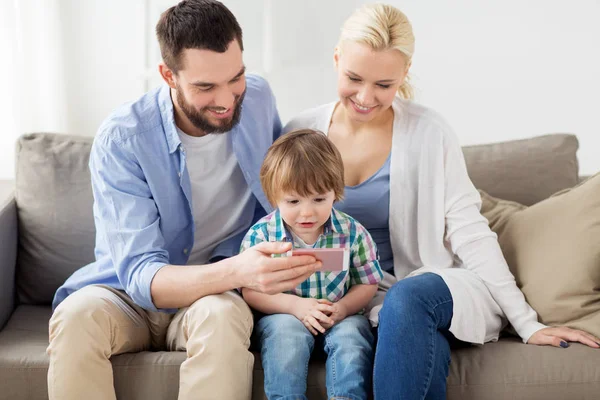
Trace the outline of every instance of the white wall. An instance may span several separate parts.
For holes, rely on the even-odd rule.
[[[579,153],[581,174],[589,174],[600,170],[600,120],[597,116],[600,107],[600,0],[509,0],[488,2],[461,0],[447,1],[389,0],[407,14],[412,21],[416,37],[416,50],[412,71],[417,90],[417,100],[441,112],[451,123],[463,144],[494,142],[554,132],[572,132],[578,135],[581,147]],[[61,11],[67,68],[68,132],[93,136],[101,121],[113,108],[142,94],[145,89],[160,82],[156,68],[158,54],[152,30],[160,12],[176,0],[61,0]],[[285,121],[301,110],[336,98],[332,53],[342,23],[355,7],[369,1],[351,0],[225,0],[244,28],[245,60],[249,71],[262,74],[269,79],[277,97],[281,116]],[[8,157],[4,142],[0,142],[0,160]],[[0,163],[0,179],[5,168]]]

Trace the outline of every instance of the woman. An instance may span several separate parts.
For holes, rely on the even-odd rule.
[[[568,347],[568,341],[579,342],[598,349],[598,338],[584,332],[563,327],[551,328],[539,323],[535,312],[526,302],[507,266],[495,236],[480,213],[480,198],[468,176],[460,145],[450,127],[437,113],[411,101],[413,93],[407,79],[414,48],[412,27],[404,14],[391,5],[366,5],[357,11],[345,22],[334,56],[338,77],[339,101],[305,111],[289,123],[284,130],[309,128],[324,131],[338,148],[344,161],[346,190],[345,201],[336,207],[353,216],[367,228],[377,243],[382,267],[389,272],[385,280],[388,290],[381,309],[382,292],[375,300],[369,316],[374,323],[379,316],[378,343],[375,359],[374,390],[376,398],[445,399],[450,353],[449,339],[479,344],[497,340],[501,330],[509,321],[525,343]]]

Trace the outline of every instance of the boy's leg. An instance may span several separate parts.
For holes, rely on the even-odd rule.
[[[121,353],[148,350],[157,338],[164,337],[171,316],[161,313],[149,313],[136,305],[125,293],[103,286],[88,286],[77,291],[66,298],[54,311],[49,324],[49,345],[47,351],[50,358],[48,377],[49,400],[68,400],[72,399],[101,400],[116,399],[114,387],[112,366],[109,357]]]
[[[167,345],[170,350],[187,351],[187,358],[181,366],[179,396],[179,400],[198,399],[251,399],[254,358],[249,350],[250,338],[253,326],[253,320],[251,310],[239,294],[230,291],[222,294],[206,296],[198,300],[189,307],[179,310],[168,328],[167,337]]]
[[[342,398],[356,400],[368,398],[371,392],[372,372],[374,353],[373,347],[374,339],[368,319],[361,315],[354,315],[346,318],[325,332],[323,339],[325,352],[327,356],[326,367],[326,383],[329,398]]]
[[[288,314],[274,314],[262,317],[257,323],[255,334],[261,346],[261,356],[264,373],[265,392],[269,400],[276,399],[306,399],[306,394],[308,367],[310,356],[314,347],[314,337],[296,317]]]

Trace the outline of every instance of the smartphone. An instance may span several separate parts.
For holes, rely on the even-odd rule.
[[[312,255],[319,261],[321,261],[322,265],[320,271],[331,272],[347,271],[349,267],[349,250],[344,248],[300,248],[298,249],[293,249],[291,253],[292,256],[301,255]]]

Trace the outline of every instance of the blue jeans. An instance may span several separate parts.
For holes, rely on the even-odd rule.
[[[441,277],[435,274],[429,273],[414,277],[406,278],[394,284],[387,293],[379,317],[378,339],[374,367],[374,395],[376,400],[399,399],[426,399],[430,400],[446,399],[446,380],[448,375],[450,359],[450,341],[456,340],[448,330],[453,316],[453,301],[450,291]]]
[[[367,399],[371,389],[374,338],[367,318],[361,315],[349,316],[322,334],[314,337],[297,318],[288,314],[275,314],[262,317],[256,325],[255,332],[260,344],[266,394],[269,400],[276,399],[306,399],[307,377],[309,360],[315,344],[323,349],[327,356],[326,367],[326,382],[328,398],[337,397],[360,400]]]

